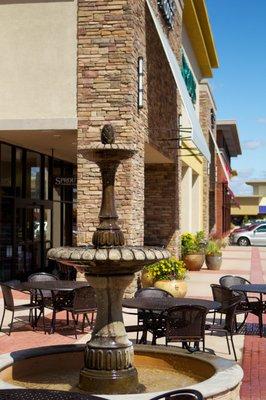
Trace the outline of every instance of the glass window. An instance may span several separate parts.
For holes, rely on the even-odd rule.
[[[12,147],[8,145],[4,144],[1,144],[1,184],[2,194],[10,195],[14,194],[12,192]]]
[[[265,225],[258,227],[256,230],[256,232],[266,232],[266,225]]]
[[[28,151],[27,150],[26,165],[26,197],[33,199],[38,199],[40,198],[41,188],[41,181],[40,177],[41,173],[41,158],[40,154],[34,152]]]

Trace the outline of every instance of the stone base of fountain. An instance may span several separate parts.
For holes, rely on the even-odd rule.
[[[79,383],[79,387],[83,390],[89,393],[94,394],[94,393],[101,394],[111,394],[115,393],[124,394],[129,394],[136,393],[136,388],[138,388],[138,374],[136,368],[132,367],[125,370],[104,371],[102,370],[90,370],[83,368],[80,372]]]

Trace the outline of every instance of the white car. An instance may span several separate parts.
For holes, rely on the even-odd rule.
[[[229,239],[231,244],[237,244],[240,246],[247,246],[251,245],[266,246],[266,222],[264,223],[256,223],[244,228],[235,229],[230,235]]]

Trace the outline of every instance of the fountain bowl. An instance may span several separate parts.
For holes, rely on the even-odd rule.
[[[205,399],[223,399],[238,400],[241,381],[243,377],[243,372],[240,366],[234,362],[206,353],[201,352],[190,354],[180,348],[172,346],[161,346],[135,345],[135,364],[139,369],[144,368],[149,369],[148,377],[151,382],[150,387],[152,391],[148,389],[146,393],[107,395],[100,393],[106,398],[112,400],[147,400],[161,393],[183,387],[188,387],[199,390],[203,395]],[[73,367],[77,374],[83,362],[84,345],[60,345],[22,350],[0,356],[0,388],[5,389],[30,387],[31,388],[46,388],[58,390],[66,390],[65,386],[60,388],[60,380],[65,381],[66,376],[73,376]],[[180,384],[180,378],[173,375],[175,370],[188,375],[189,379],[185,381],[185,385]],[[158,385],[156,381],[156,372],[159,377],[163,375],[164,379]],[[47,382],[48,372],[53,378],[51,382]],[[171,384],[167,387],[167,375]],[[194,377],[199,383],[193,382]]]

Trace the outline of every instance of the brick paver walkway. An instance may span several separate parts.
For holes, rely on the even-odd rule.
[[[245,336],[242,365],[244,372],[244,377],[241,389],[241,400],[266,400],[266,338],[261,338],[257,336]],[[253,283],[259,283],[263,282],[263,269],[261,257],[261,253],[258,248],[252,248],[250,279]],[[257,317],[250,315],[247,320],[247,322],[252,323],[257,322]],[[264,323],[266,323],[265,315],[264,317]]]

